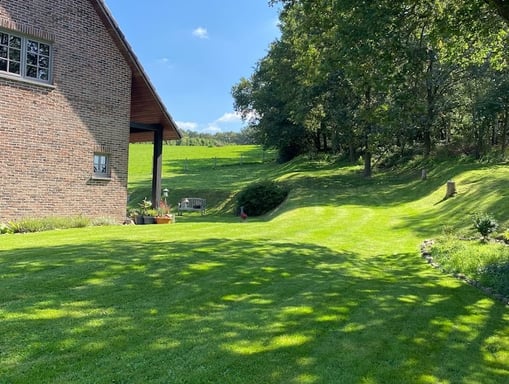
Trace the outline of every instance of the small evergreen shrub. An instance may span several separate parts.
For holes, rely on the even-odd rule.
[[[242,206],[245,213],[249,216],[260,216],[272,210],[282,203],[288,194],[288,190],[276,182],[267,180],[255,183],[250,185],[240,192],[237,198],[237,213],[240,213]]]
[[[495,231],[498,227],[497,221],[490,215],[486,213],[475,213],[473,216],[474,227],[481,235],[484,240],[488,239],[489,235]]]

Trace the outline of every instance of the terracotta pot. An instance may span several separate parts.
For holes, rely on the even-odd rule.
[[[155,220],[156,223],[159,224],[167,224],[171,222],[171,218],[169,217],[156,217]]]

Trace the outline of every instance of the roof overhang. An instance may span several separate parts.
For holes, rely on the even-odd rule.
[[[176,124],[166,109],[131,47],[108,9],[102,0],[90,0],[111,36],[130,67],[132,72],[130,119],[132,124],[160,126],[163,128],[163,140],[176,140],[181,138],[182,136]],[[144,131],[137,129],[132,129],[130,135],[130,142],[144,142],[153,140],[153,133],[150,131]]]

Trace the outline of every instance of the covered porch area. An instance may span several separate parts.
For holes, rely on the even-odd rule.
[[[169,140],[177,140],[181,138],[181,134],[178,129],[175,123],[155,93],[155,91],[146,78],[139,73],[133,73],[131,93],[130,139],[130,143],[149,142],[153,143],[152,176],[152,181],[151,200],[154,207],[158,207],[161,200],[161,194],[162,186],[161,182],[162,172],[162,164],[163,142]]]

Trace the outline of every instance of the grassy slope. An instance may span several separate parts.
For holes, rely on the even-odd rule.
[[[274,152],[262,150],[256,146],[202,147],[195,147],[165,146],[163,152],[162,185],[170,190],[170,198],[168,202],[175,206],[179,199],[194,193],[201,194],[208,199],[208,205],[216,208],[230,197],[231,192],[236,190],[249,181],[263,175],[270,166],[248,166],[257,164],[262,165],[262,161],[274,160]],[[152,160],[152,145],[137,144],[131,146],[129,171],[130,206],[134,207],[145,197],[150,196]]]
[[[356,167],[340,168],[326,164],[295,162],[281,166],[270,164],[224,164],[212,170],[206,160],[189,160],[187,173],[173,164],[181,154],[174,150],[164,169],[173,200],[192,192],[213,202],[209,216],[185,215],[176,225],[80,229],[0,238],[0,382],[165,383],[504,383],[509,380],[509,315],[507,308],[469,287],[428,267],[418,256],[418,244],[425,238],[436,236],[445,224],[464,229],[471,224],[467,212],[480,208],[491,212],[502,222],[508,217],[509,170],[505,167],[486,168],[469,164],[441,165],[429,168],[429,180],[420,182],[417,171],[398,175],[382,175],[363,181]],[[265,176],[277,178],[292,185],[292,193],[286,203],[270,216],[241,223],[228,212],[228,197],[251,179]],[[457,181],[459,196],[442,202],[448,178]],[[133,188],[145,182],[139,174],[131,178]]]

